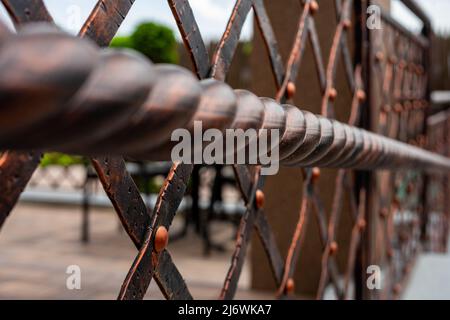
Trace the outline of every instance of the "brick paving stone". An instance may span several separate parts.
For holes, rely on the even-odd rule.
[[[90,219],[91,223],[91,240],[89,244],[81,244],[80,239],[81,208],[74,206],[55,206],[19,203],[5,224],[0,234],[0,299],[115,299],[119,291],[122,282],[137,252],[126,234],[118,231],[118,220],[112,209],[93,209]],[[209,258],[202,255],[202,244],[198,236],[188,234],[188,238],[169,243],[169,249],[177,266],[184,277],[194,297],[201,299],[213,299],[218,297],[230,261],[231,249],[223,253],[214,252]],[[250,281],[249,267],[245,266],[241,277],[240,288],[237,297],[244,299],[256,298],[261,299],[273,299],[273,293],[259,293],[248,290]],[[67,290],[66,285],[66,268],[73,264],[81,267],[81,290]],[[233,230],[225,225],[214,225],[214,235],[229,241],[229,248],[233,248]],[[162,295],[153,281],[145,299],[163,299]],[[180,225],[181,221],[175,220],[174,228]]]

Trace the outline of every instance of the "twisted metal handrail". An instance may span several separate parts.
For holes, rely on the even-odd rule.
[[[279,129],[281,138],[279,143],[280,163],[287,166],[356,168],[361,169],[403,169],[411,168],[429,171],[450,171],[450,159],[423,149],[307,112],[290,105],[281,105],[272,99],[257,97],[249,91],[231,89],[227,84],[211,79],[199,81],[188,71],[180,67],[171,65],[154,65],[143,56],[128,50],[100,49],[90,41],[73,37],[47,25],[34,25],[23,28],[18,34],[11,34],[5,26],[0,26],[0,103],[0,144],[1,148],[53,150],[83,154],[119,154],[147,160],[169,160],[171,148],[170,135],[177,127],[192,130],[194,121],[202,121],[203,129]],[[365,99],[362,91],[357,99]]]
[[[432,32],[429,19],[412,0],[401,0],[425,24],[421,35],[414,35],[381,10],[382,29],[365,30],[369,5],[377,3],[374,0],[299,0],[300,6],[295,6],[295,1],[234,0],[234,6],[222,37],[211,60],[188,0],[167,0],[198,79],[211,77],[224,82],[232,65],[244,21],[248,20],[251,9],[255,15],[255,25],[262,38],[259,44],[257,33],[253,42],[259,55],[263,45],[275,80],[276,100],[279,104],[294,100],[300,74],[306,71],[301,66],[309,39],[322,99],[321,116],[335,118],[340,108],[341,84],[347,85],[352,98],[349,126],[359,126],[394,139],[449,155],[433,145],[447,141],[427,130],[425,125],[429,114],[429,52]],[[320,183],[330,175],[321,176],[319,169],[302,169],[301,211],[285,258],[266,213],[274,210],[270,203],[277,195],[269,185],[267,207],[264,206],[264,177],[260,177],[260,166],[233,165],[237,186],[247,209],[237,230],[236,247],[220,295],[221,299],[234,298],[253,229],[261,242],[279,292],[277,296],[289,297],[295,290],[307,223],[311,214],[317,219],[322,257],[316,298],[324,298],[325,288],[330,284],[339,299],[351,297],[351,282],[355,284],[354,298],[386,298],[399,296],[418,247],[418,232],[425,241],[428,228],[434,237],[429,240],[446,243],[447,237],[428,222],[431,211],[428,202],[441,203],[443,201],[426,195],[433,177],[443,178],[442,194],[445,194],[447,176],[439,170],[432,174],[417,174],[416,170],[368,171],[337,170],[331,210],[324,206]],[[54,105],[40,100],[47,95],[35,96],[34,101],[16,100],[31,122],[15,126],[3,143],[23,150],[8,150],[0,156],[0,229],[39,162],[41,151],[32,151],[26,146],[43,145],[45,148],[123,153],[112,140],[123,129],[127,132],[136,116],[152,115],[143,106],[149,97],[150,89],[142,96],[130,96],[130,100],[122,101],[131,92],[140,92],[141,86],[155,89],[146,82],[148,74],[142,74],[143,82],[129,77],[127,59],[118,59],[117,54],[101,53],[100,57],[109,56],[108,68],[119,71],[112,75],[105,72],[95,73],[103,62],[95,52],[93,60],[82,68],[86,82],[69,83],[77,93],[66,92],[55,77],[53,82],[42,82],[36,93],[42,89],[62,88]],[[139,251],[122,286],[119,299],[142,299],[153,277],[166,299],[193,299],[189,289],[165,245],[167,242],[167,233],[191,177],[194,182],[199,166],[174,163],[158,195],[157,206],[147,208],[120,155],[90,158],[105,191],[109,197],[126,232]],[[352,158],[369,158],[377,149],[366,151],[362,134],[345,135],[345,138],[358,139],[352,146],[360,145],[360,149],[350,152],[334,147],[336,155],[331,154],[329,142],[341,141],[328,121],[287,106],[277,119],[284,130],[284,140],[297,142],[291,148],[304,148],[307,145],[317,153],[316,158],[348,155],[344,162]],[[135,0],[99,0],[77,36],[107,47]],[[188,119],[180,128],[189,128],[199,112],[210,114],[207,107],[199,108],[207,97],[213,97],[211,105],[219,104],[214,92],[219,91],[233,94],[234,99],[223,99],[219,110],[235,112],[220,119],[223,129],[233,125],[241,107],[237,100],[237,92],[208,80],[200,83],[200,98],[188,108],[193,113],[170,118],[162,107],[157,119]],[[52,23],[53,20],[42,0],[1,0],[16,28],[21,29],[25,23],[43,21]],[[298,16],[297,31],[285,66],[277,40],[288,40],[273,27],[274,12],[289,5],[289,16]],[[349,240],[346,272],[339,272],[336,255],[345,252],[339,246],[346,243],[336,236],[343,214],[351,219],[352,231]],[[387,281],[380,292],[366,290],[365,267],[380,264]],[[91,107],[104,101],[110,108],[87,112],[82,108],[69,109],[84,102],[73,98],[82,96],[83,87],[103,81],[103,86],[97,86],[90,97]],[[140,151],[132,156],[143,159],[168,158],[168,136],[157,136],[162,142],[152,143],[152,150]],[[61,62],[61,54],[48,55],[48,47],[37,51],[34,67],[45,69],[51,62]],[[324,56],[317,26],[334,33],[328,57]],[[109,128],[106,122],[114,119],[114,129],[107,134],[105,145],[89,136]],[[304,124],[304,136],[293,135],[289,140],[289,125]],[[271,103],[269,99],[259,99],[248,93],[257,109],[255,115],[260,116],[262,104]],[[334,4],[336,26],[320,15]],[[266,117],[272,113],[263,110],[264,116],[255,118],[255,129],[266,126]],[[146,117],[141,129],[129,129],[137,135],[155,133],[143,125],[149,120]],[[339,59],[343,64],[345,77],[337,82]],[[116,143],[124,146],[135,137],[125,135]],[[171,85],[159,85],[163,98]],[[332,131],[332,138],[323,139],[322,130]],[[403,219],[403,212],[414,213],[413,219]],[[131,91],[128,80],[140,88],[138,91]],[[302,150],[311,162],[319,160]],[[288,112],[297,112],[307,124]],[[346,199],[350,202],[347,211],[342,206]],[[194,213],[197,195],[192,194]],[[156,100],[166,107],[169,100]],[[39,59],[44,51],[49,61]],[[135,62],[132,76],[141,64]],[[43,140],[48,135],[54,146]],[[290,215],[292,209],[278,211]],[[338,276],[343,275],[344,283],[341,286]],[[0,34],[10,38],[6,29]],[[129,102],[130,113],[124,113]],[[101,112],[112,112],[110,118]],[[298,177],[289,182],[296,185]],[[445,226],[447,218],[438,223]],[[83,136],[74,138],[75,131]],[[96,73],[100,80],[92,81]],[[352,31],[355,36],[352,50]],[[387,149],[379,146],[384,155]],[[34,114],[45,117],[30,118]],[[148,148],[149,141],[141,141]],[[308,166],[301,158],[301,166]],[[217,118],[204,116],[210,121]]]

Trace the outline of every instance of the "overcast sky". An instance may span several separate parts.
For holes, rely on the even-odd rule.
[[[223,32],[235,0],[190,0],[190,2],[203,37],[207,40],[216,39],[220,37]],[[166,0],[136,0],[125,22],[119,30],[119,34],[127,34],[131,32],[138,23],[149,20],[157,21],[169,26],[176,30],[175,22]],[[95,0],[44,0],[56,23],[65,29],[75,33],[87,16],[96,2]],[[419,0],[418,2],[431,17],[435,28],[450,30],[450,20],[448,16],[450,12],[450,0]],[[420,28],[418,21],[402,7],[398,0],[393,0],[392,13],[403,23],[411,28],[416,29]],[[252,34],[252,19],[247,19],[243,32],[243,38],[246,39],[250,38]],[[5,19],[3,6],[0,11],[2,18]]]
[[[423,9],[432,21],[433,26],[435,30],[447,30],[447,33],[450,33],[450,21],[449,17],[450,11],[450,0],[415,0]],[[401,22],[409,27],[413,29],[417,29],[420,25],[417,20],[417,18],[408,11],[399,0],[393,0],[392,3],[392,12],[395,17]]]

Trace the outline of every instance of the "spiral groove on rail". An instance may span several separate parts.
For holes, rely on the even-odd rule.
[[[432,152],[301,110],[292,105],[281,105],[271,98],[260,98],[247,90],[233,90],[225,83],[211,79],[199,81],[190,71],[178,66],[151,63],[147,58],[130,50],[100,49],[90,41],[73,37],[47,24],[28,25],[14,35],[1,23],[0,31],[0,149],[34,149],[58,151],[89,155],[100,154],[119,154],[143,160],[170,160],[171,134],[175,129],[184,128],[192,132],[194,121],[201,121],[204,130],[214,128],[224,131],[228,129],[279,129],[279,163],[285,166],[357,168],[366,170],[381,169],[403,169],[410,168],[433,171],[450,171],[450,159]]]

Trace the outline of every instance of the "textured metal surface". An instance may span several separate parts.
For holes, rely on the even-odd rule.
[[[6,151],[0,157],[0,179],[2,186],[2,191],[0,194],[0,229],[17,201],[21,193],[26,186],[31,176],[41,159],[41,154],[34,152],[22,152]]]
[[[380,39],[376,32],[365,32],[365,13],[370,1],[335,0],[336,26],[328,58],[323,57],[313,16],[319,8],[316,1],[302,1],[297,31],[288,60],[284,66],[263,0],[236,0],[223,36],[210,60],[188,0],[168,0],[169,4],[191,58],[198,79],[216,78],[198,81],[191,73],[176,66],[153,65],[140,55],[112,51],[100,52],[95,46],[62,34],[47,27],[31,31],[25,27],[16,37],[4,28],[0,28],[0,64],[5,80],[11,72],[16,76],[1,88],[3,95],[0,124],[0,146],[25,150],[36,148],[88,154],[116,154],[92,159],[99,177],[138,253],[119,294],[119,299],[141,299],[153,277],[167,299],[192,299],[188,289],[167,251],[155,251],[155,234],[159,226],[169,227],[184,193],[192,169],[192,165],[174,164],[161,190],[154,210],[147,209],[120,156],[127,155],[142,159],[170,159],[170,133],[176,128],[192,129],[193,120],[201,120],[204,128],[279,128],[283,134],[280,145],[281,164],[304,167],[303,195],[299,218],[287,256],[283,260],[263,208],[258,208],[255,199],[256,192],[264,187],[264,179],[258,166],[234,166],[236,179],[247,208],[238,231],[236,245],[220,296],[223,300],[234,297],[251,235],[254,227],[267,253],[280,298],[292,293],[292,278],[305,234],[305,225],[313,210],[322,244],[322,272],[316,298],[323,298],[325,289],[330,283],[338,298],[361,298],[365,280],[360,278],[361,268],[368,263],[360,259],[362,253],[375,263],[373,228],[382,227],[388,269],[392,270],[384,297],[392,297],[400,292],[404,271],[412,257],[411,248],[416,246],[417,226],[404,224],[392,232],[394,216],[404,215],[401,206],[426,218],[425,207],[395,198],[397,186],[414,183],[408,199],[425,194],[425,177],[403,170],[390,173],[376,173],[367,180],[367,175],[345,169],[417,169],[433,172],[449,172],[449,159],[423,150],[428,100],[427,52],[429,21],[412,1],[403,1],[424,23],[424,35],[414,36],[383,12],[383,23],[392,31],[381,34],[389,39]],[[220,81],[225,80],[239,41],[241,29],[250,10],[254,10],[257,26],[265,42],[277,89],[275,100],[257,97],[248,91],[234,90]],[[0,173],[2,183],[0,226],[10,211],[37,164],[41,153],[7,151],[0,157]],[[321,106],[322,116],[317,116],[287,104],[292,97],[293,84],[297,77],[309,38],[322,94]],[[102,46],[108,45],[134,1],[99,1],[80,32],[81,37],[89,37]],[[336,235],[344,196],[348,196],[353,224],[346,270],[341,274],[336,265]],[[4,5],[16,25],[32,21],[52,21],[42,1],[4,1]],[[353,97],[348,125],[333,120],[338,60],[343,62],[345,78]],[[317,184],[321,171],[313,166],[341,168],[336,177],[334,198],[330,212],[325,209]],[[44,58],[33,52],[50,46],[55,49],[70,48],[71,55]],[[347,34],[351,27],[356,34],[355,53],[352,58]],[[371,214],[373,202],[379,204],[381,223]],[[377,187],[373,188],[361,181],[373,181]],[[357,129],[357,124],[379,134]],[[320,6],[331,5],[331,1],[321,1]],[[21,99],[8,99],[21,92]],[[38,64],[43,67],[36,71],[31,67]],[[374,100],[375,95],[382,98],[382,102]]]
[[[446,195],[450,194],[450,172],[446,175],[438,174],[432,174],[428,176],[429,186],[426,191],[426,202],[424,205],[428,214],[424,216],[424,220],[422,223],[422,238],[425,243],[426,249],[436,252],[447,252],[448,248],[448,244],[450,211],[450,198]],[[450,113],[447,109],[427,118],[427,124],[428,148],[443,155],[450,156],[450,143],[448,133],[450,129]]]
[[[413,35],[388,15],[383,13],[381,21],[383,31],[373,30],[370,35],[371,47],[369,55],[371,75],[370,91],[372,106],[370,114],[371,122],[368,127],[373,131],[394,139],[408,143],[422,148],[426,147],[427,131],[426,123],[430,108],[428,82],[430,24],[426,17],[412,1],[404,2],[422,20],[424,27],[421,34]],[[371,248],[367,263],[380,265],[386,278],[381,292],[366,292],[366,298],[396,298],[401,294],[415,259],[416,254],[420,248],[420,229],[432,212],[424,207],[427,202],[428,177],[414,170],[398,172],[376,172],[371,175],[372,187],[367,195],[370,204],[368,224],[370,228],[367,240]]]
[[[180,67],[164,65],[152,65],[141,57],[121,51],[109,50],[105,53],[98,51],[87,42],[48,30],[30,35],[24,27],[24,32],[3,42],[0,54],[0,65],[5,74],[1,78],[9,78],[8,84],[0,86],[0,90],[6,98],[1,101],[4,109],[8,111],[1,122],[0,143],[4,148],[35,148],[85,154],[101,153],[133,156],[143,160],[170,160],[170,136],[175,128],[192,129],[195,121],[201,121],[204,128],[217,128],[218,123],[222,124],[222,129],[277,129],[280,134],[280,152],[284,155],[279,160],[281,165],[312,167],[324,162],[327,167],[336,166],[363,169],[415,169],[431,171],[449,171],[450,159],[414,146],[306,112],[286,112],[291,106],[283,106],[270,98],[258,98],[249,91],[239,90],[234,91],[224,83],[205,80],[201,83],[186,70]],[[64,46],[71,48],[73,53],[46,68],[45,61],[35,61],[36,52],[42,49],[34,43],[50,46],[57,52]],[[46,83],[46,79],[54,79],[48,85],[49,95],[38,94],[43,101],[50,101],[44,106],[33,104],[35,112],[28,117],[26,110],[29,105],[10,99],[16,94],[24,101],[33,101],[36,97],[35,90],[28,90]],[[105,75],[111,75],[126,66],[128,70],[126,81],[110,76],[106,79]],[[46,133],[42,136],[28,137],[29,128]],[[64,144],[59,140],[62,128],[70,129],[70,133],[65,135]],[[54,97],[58,91],[64,91],[65,103]],[[352,145],[347,154],[338,152],[350,144],[351,140]],[[30,70],[31,64],[40,63],[40,70]],[[80,79],[65,86],[66,79]],[[90,128],[89,138],[82,133]],[[54,100],[58,101],[51,108],[47,107]],[[58,122],[56,126],[48,127],[51,122]],[[355,145],[352,139],[347,139],[348,135],[355,137]],[[17,79],[11,80],[11,74],[16,74]],[[348,153],[356,155],[347,160]],[[28,70],[23,72],[17,66]],[[285,132],[289,139],[284,139]]]
[[[150,225],[150,213],[145,206],[138,189],[126,169],[123,159],[119,157],[111,157],[99,159],[92,159],[93,164],[97,171],[98,176],[118,215],[125,229],[138,249],[142,247],[144,241],[146,226]],[[8,151],[3,154],[0,166],[0,173],[3,179],[0,218],[0,229],[37,166],[41,157],[40,152],[22,152]],[[134,1],[130,0],[122,0],[120,1],[98,1],[88,19],[79,33],[80,37],[88,36],[100,45],[108,45],[117,31]],[[169,299],[189,299],[191,296],[180,274],[174,265],[168,253],[165,251],[160,254],[161,263],[156,266],[155,278],[165,297]],[[39,1],[2,1],[10,14],[18,27],[27,22],[52,21],[43,3]],[[7,34],[6,29],[2,29]]]

